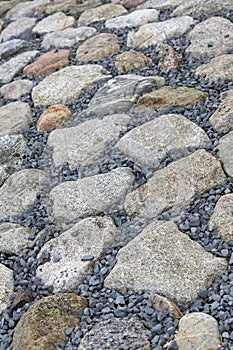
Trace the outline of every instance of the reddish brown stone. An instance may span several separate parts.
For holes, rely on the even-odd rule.
[[[57,128],[63,124],[70,116],[71,112],[66,106],[61,104],[57,104],[49,107],[42,113],[37,123],[36,127],[38,132],[49,131],[53,130]]]
[[[126,8],[130,8],[135,7],[145,2],[147,0],[112,0],[112,3],[117,4],[119,4],[125,7]]]
[[[40,56],[36,61],[31,64],[26,66],[23,71],[23,75],[26,76],[31,75],[36,76],[43,75],[47,75],[67,66],[69,63],[69,57],[70,51],[68,50],[62,49],[57,51],[55,50],[50,51]]]

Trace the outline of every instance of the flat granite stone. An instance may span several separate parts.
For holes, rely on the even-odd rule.
[[[105,22],[105,27],[109,29],[121,29],[129,27],[140,26],[148,23],[157,21],[159,16],[159,12],[157,10],[151,9],[145,9],[143,10],[136,10],[133,12],[129,14],[124,15],[113,18],[110,19]]]
[[[35,8],[38,6],[48,3],[48,0],[38,0],[28,1],[22,0],[24,1],[16,0],[15,4],[17,4],[9,10],[6,14],[6,18],[13,20],[17,20],[18,18],[25,17],[29,17],[34,15]]]
[[[2,264],[0,264],[0,315],[1,315],[8,305],[10,301],[10,297],[13,292],[14,284],[13,271]]]
[[[108,173],[87,177],[74,181],[64,182],[54,187],[49,194],[50,198],[53,202],[53,214],[55,218],[60,220],[67,219],[73,221],[85,215],[94,215],[103,212],[123,200],[134,179],[131,169],[126,167],[122,167],[113,170]]]
[[[120,72],[125,73],[134,69],[139,69],[145,67],[153,62],[151,58],[143,54],[143,53],[132,50],[130,50],[116,56],[114,61],[115,65],[115,66]]]
[[[217,109],[214,113],[209,119],[210,122],[215,130],[220,130],[229,131],[233,130],[233,89],[222,92],[220,95],[220,101],[221,101]]]
[[[217,80],[223,81],[226,79],[233,81],[233,54],[226,54],[214,58],[208,63],[200,66],[196,69],[196,73],[198,76],[202,75],[206,75],[205,79],[210,82]]]
[[[33,85],[33,82],[25,79],[15,80],[14,82],[3,85],[0,89],[0,92],[4,99],[17,99],[29,92]]]
[[[159,56],[163,56],[163,58],[159,65],[160,70],[164,68],[166,72],[170,72],[172,69],[175,70],[179,70],[180,66],[180,62],[183,60],[183,56],[176,51],[169,45],[165,44],[161,42],[162,43],[158,43],[156,47],[159,51],[158,54]]]
[[[129,74],[125,75],[118,76],[110,80],[101,87],[94,96],[91,100],[89,104],[87,109],[81,113],[88,116],[102,116],[114,114],[119,113],[127,113],[141,95],[152,90],[154,88],[160,87],[165,84],[165,79],[161,77],[157,76],[144,77],[139,75]]]
[[[111,77],[111,75],[107,73],[102,73],[103,68],[100,65],[88,64],[87,65],[77,66],[69,66],[65,68],[61,69],[57,72],[53,73],[40,82],[32,91],[32,97],[35,107],[61,103],[65,104],[79,98],[79,97],[85,90],[90,88],[96,83],[103,80]],[[59,86],[59,89],[56,88]]]
[[[191,203],[195,192],[202,194],[211,188],[223,182],[225,178],[225,175],[219,162],[210,154],[204,150],[199,150],[188,156],[172,163],[168,166],[155,172],[148,182],[126,196],[125,203],[125,209],[128,215],[135,215],[148,218],[156,216],[165,210],[174,210],[179,214],[187,205]]]
[[[43,349],[56,350],[60,341],[65,341],[66,337],[65,332],[67,328],[77,326],[80,324],[80,320],[77,314],[88,306],[86,298],[70,293],[63,293],[65,294],[60,294],[48,296],[36,301],[21,318],[15,327],[14,332],[12,346],[12,350],[30,350],[34,349],[36,350]]]
[[[87,332],[81,341],[79,347],[78,345],[78,350],[108,349],[115,350],[124,349],[128,349],[132,350],[137,349],[146,350],[150,350],[151,346],[148,338],[147,331],[142,322],[136,318],[129,318],[131,319],[123,318],[119,319],[119,318],[112,317],[111,319],[97,323],[91,330]]]
[[[195,22],[192,17],[186,16],[182,16],[184,17],[172,18],[162,22],[145,24],[140,27],[138,31],[132,31],[128,33],[127,40],[127,47],[134,47],[145,48],[150,46],[155,45],[162,41],[170,39],[175,36],[180,36],[186,32],[190,27]]]
[[[53,105],[49,107],[42,113],[37,122],[36,127],[38,132],[50,131],[55,129],[61,126],[71,115],[72,114],[69,108],[64,105],[60,104],[56,104],[58,105]],[[69,144],[70,140],[67,140],[67,145]]]
[[[6,223],[2,223],[0,226],[0,252],[4,253],[8,255],[19,255],[23,254],[27,252],[29,248],[28,246],[31,241],[27,238],[29,236],[30,232],[31,229],[18,224],[15,224],[7,222]]]
[[[193,312],[185,315],[180,319],[178,333],[175,338],[176,342],[179,347],[179,350],[186,350],[201,349],[205,350],[218,349],[221,345],[221,336],[218,329],[218,324],[215,318],[205,313],[201,312]]]
[[[233,177],[233,159],[232,155],[233,145],[233,131],[232,131],[228,133],[221,138],[218,145],[218,153],[220,158],[223,163],[223,167],[228,176]]]
[[[146,1],[144,0],[111,0],[112,3],[116,4],[120,4],[126,8],[129,8],[134,7]]]
[[[170,298],[178,303],[190,303],[197,298],[197,293],[199,289],[207,289],[212,283],[215,277],[222,274],[227,268],[227,261],[222,258],[217,258],[212,254],[207,252],[197,242],[193,241],[184,233],[178,230],[177,226],[172,221],[155,221],[150,224],[138,235],[124,247],[120,249],[116,257],[117,263],[106,278],[104,284],[105,288],[114,288],[118,289],[123,286],[130,289],[137,291],[141,289],[146,290],[155,290]]]
[[[8,178],[0,189],[0,220],[9,215],[17,215],[24,212],[35,202],[37,193],[42,189],[42,185],[46,178],[45,172],[41,170],[33,169],[25,169],[15,173]]]
[[[81,221],[68,230],[62,233],[59,237],[52,239],[43,246],[37,258],[40,258],[43,252],[49,252],[50,256],[49,261],[37,268],[36,276],[41,279],[45,285],[53,285],[55,293],[76,290],[82,283],[88,272],[92,270],[94,263],[104,252],[106,248],[110,246],[113,242],[117,229],[112,219],[105,217],[91,217]],[[89,261],[81,261],[84,256],[90,256],[93,258]]]
[[[183,0],[179,6],[171,13],[172,16],[189,15],[195,16],[203,14],[206,14],[217,13],[221,11],[227,11],[232,10],[232,0],[223,0],[219,1],[213,0]]]
[[[204,148],[210,140],[204,130],[181,115],[177,114],[169,114],[167,115],[163,115],[133,129],[124,135],[117,143],[115,147],[119,149],[123,154],[133,158],[135,160],[141,164],[149,168],[158,169],[164,159],[169,156],[174,160],[187,156],[189,153],[189,148]]]
[[[33,32],[40,34],[42,34],[63,30],[74,25],[76,19],[72,16],[68,16],[66,15],[62,12],[58,12],[45,18],[36,24],[37,25],[33,28]]]
[[[85,11],[81,14],[78,20],[78,26],[86,26],[92,23],[100,21],[105,21],[122,14],[127,13],[127,11],[122,5],[112,4],[108,3],[110,4],[106,4],[96,7],[97,8],[92,8]]]
[[[130,119],[127,115],[121,114],[104,117],[103,119],[95,119],[84,122],[78,125],[78,126],[56,130],[50,133],[47,144],[53,148],[53,161],[56,167],[63,164],[63,163],[68,162],[71,170],[77,167],[90,165],[95,160],[102,156],[111,142],[118,139],[121,131],[126,131]],[[67,148],[63,146],[67,144]]]
[[[215,16],[217,17],[212,17],[196,25],[192,31],[187,35],[187,39],[191,42],[186,51],[190,56],[195,57],[206,57],[220,55],[226,53],[233,48],[233,23],[225,18]]]
[[[4,106],[0,107],[0,132],[4,132],[7,130],[10,132],[17,132],[24,131],[28,129],[30,124],[32,121],[32,112],[30,107],[28,103],[17,101],[4,105],[6,106]]]
[[[28,47],[28,42],[25,41],[20,39],[14,39],[7,41],[0,44],[0,59],[3,59],[8,58],[8,57],[13,55],[19,51],[27,47]]]
[[[22,33],[26,30],[32,28],[34,25],[36,21],[36,19],[34,18],[22,17],[24,18],[20,18],[12,22],[1,32],[0,37],[0,42],[7,41],[12,38],[14,37],[16,38]]]
[[[216,204],[214,211],[210,218],[208,225],[211,225],[216,227],[221,238],[225,241],[233,240],[233,214],[232,216],[233,210],[233,194],[227,194],[220,197],[220,198]]]

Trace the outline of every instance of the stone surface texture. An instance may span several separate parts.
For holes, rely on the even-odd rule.
[[[215,80],[218,80],[223,81],[226,79],[233,81],[233,54],[226,54],[214,58],[208,63],[204,64],[200,66],[196,69],[196,74],[200,76],[205,74],[205,79],[211,82]]]
[[[158,20],[159,12],[156,10],[150,9],[147,9],[143,10],[137,10],[132,13],[128,14],[126,14],[107,20],[105,24],[106,28],[110,29],[114,29],[127,28],[138,26],[152,22],[156,22]]]
[[[5,105],[5,106],[0,107],[0,132],[5,132],[5,130],[10,130],[10,132],[16,132],[26,130],[29,126],[32,120],[32,114],[30,106],[27,103],[23,102],[17,101]]]
[[[16,19],[18,20],[12,22],[1,32],[0,37],[0,42],[5,42],[13,38],[17,38],[17,36],[18,36],[26,30],[29,29],[35,25],[36,20],[35,18],[31,18],[23,17],[24,18]]]
[[[17,99],[29,92],[33,85],[34,84],[30,81],[25,79],[20,79],[8,84],[3,85],[0,89],[1,95],[2,95],[4,99]]]
[[[27,252],[29,248],[29,244],[30,240],[29,241],[28,237],[30,233],[30,228],[27,228],[21,225],[10,223],[4,223],[0,225],[0,252],[2,252],[8,255],[20,255]]]
[[[21,50],[27,47],[28,45],[27,41],[19,39],[11,39],[13,40],[9,40],[0,44],[0,59],[4,59],[7,58]]]
[[[233,130],[233,89],[227,91],[225,91],[221,93],[220,97],[221,101],[217,109],[214,113],[210,118],[209,120],[215,130],[221,130],[228,131]]]
[[[115,59],[115,65],[119,72],[125,73],[134,69],[139,69],[144,67],[153,62],[152,59],[144,55],[143,53],[132,50],[130,50],[116,56]]]
[[[116,4],[120,4],[126,8],[131,8],[141,4],[146,0],[112,0],[112,3]]]
[[[64,105],[60,104],[56,104],[58,105],[53,105],[49,107],[42,113],[37,122],[36,127],[38,132],[50,131],[55,129],[61,126],[71,115],[72,114],[69,108]]]
[[[232,131],[228,133],[221,138],[218,145],[218,151],[220,158],[223,163],[223,167],[228,176],[229,176],[233,177],[233,159],[232,155],[233,143],[233,131]]]
[[[169,72],[173,69],[175,70],[179,70],[180,68],[180,63],[183,59],[183,56],[176,51],[169,45],[165,44],[161,42],[162,43],[158,43],[157,48],[159,50],[158,54],[164,57],[161,63],[159,64],[160,68],[161,69],[165,69],[165,71]]]
[[[183,315],[178,306],[173,302],[167,298],[159,295],[157,294],[151,294],[149,297],[150,302],[151,302],[154,309],[159,312],[168,312],[171,317],[176,318],[181,318]]]
[[[13,291],[14,285],[13,271],[2,264],[0,264],[0,316],[2,313],[6,308],[10,301],[10,296]]]
[[[68,16],[66,15],[62,12],[58,12],[48,17],[37,23],[35,27],[33,28],[33,32],[40,34],[43,34],[51,32],[59,31],[73,26],[75,22],[75,18],[72,16]]]

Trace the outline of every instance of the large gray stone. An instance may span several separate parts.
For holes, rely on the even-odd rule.
[[[99,7],[89,9],[83,12],[80,16],[78,20],[78,25],[81,26],[86,26],[97,21],[105,21],[122,14],[127,13],[127,11],[123,6],[115,4],[104,4],[100,6],[97,6]]]
[[[179,5],[185,1],[187,0],[148,0],[142,3],[142,4],[137,6],[137,9],[140,9],[153,8],[161,10],[174,8],[175,7]]]
[[[51,0],[45,5],[43,5],[37,8],[35,12],[38,14],[45,12],[49,14],[57,12],[62,11],[69,14],[70,15],[77,16],[81,14],[85,11],[91,9],[99,7],[104,2],[101,0],[57,0],[52,2]]]
[[[118,29],[137,26],[140,26],[147,23],[154,22],[158,20],[159,13],[157,10],[151,9],[147,9],[143,10],[137,10],[129,14],[124,15],[113,18],[106,21],[105,24],[106,28],[111,29]]]
[[[0,132],[6,132],[4,131],[8,130],[11,132],[16,132],[23,131],[27,130],[27,129],[32,121],[32,114],[30,106],[27,103],[23,102],[17,101],[5,105],[5,106],[0,107]]]
[[[233,89],[222,92],[220,95],[220,101],[221,101],[217,109],[214,113],[209,119],[209,120],[212,125],[214,129],[228,131],[233,130]]]
[[[29,248],[28,246],[31,241],[28,238],[28,237],[30,233],[30,229],[20,225],[6,222],[7,223],[2,223],[0,226],[0,252],[2,252],[8,255],[19,255],[23,254],[27,252]]]
[[[92,268],[94,263],[104,252],[104,250],[112,244],[117,229],[111,218],[91,217],[81,221],[68,230],[62,233],[59,237],[52,239],[43,246],[37,258],[39,258],[43,252],[48,252],[50,255],[50,260],[37,268],[36,276],[40,278],[45,285],[53,285],[55,293],[59,292],[70,291],[77,289],[83,281],[87,274]],[[92,259],[85,261],[81,259],[86,256],[91,256]]]
[[[42,189],[42,185],[46,178],[44,171],[35,169],[27,169],[16,172],[8,178],[0,189],[0,220],[9,215],[17,215],[25,211],[33,204],[36,199],[37,192],[38,192]]]
[[[14,82],[2,86],[0,90],[1,94],[2,95],[4,99],[17,99],[28,92],[29,92],[33,85],[33,82],[25,79],[19,79],[21,80],[12,81]]]
[[[222,137],[219,142],[218,147],[218,151],[221,161],[222,159],[224,169],[227,174],[232,177],[233,177],[233,159],[232,155],[233,145],[233,131],[230,132]]]
[[[86,89],[91,88],[94,84],[107,78],[112,77],[107,73],[102,73],[102,66],[98,65],[90,64],[79,66],[70,66],[60,70],[48,76],[43,80],[33,89],[32,94],[32,98],[35,106],[43,106],[60,103],[64,104],[72,101],[79,98],[79,97]]]
[[[130,215],[137,215],[140,217],[153,217],[159,214],[165,210],[173,210],[179,214],[192,200],[195,192],[202,193],[223,182],[225,178],[225,176],[220,164],[212,155],[203,150],[199,150],[188,156],[172,163],[168,166],[155,172],[148,182],[126,196],[125,203],[125,210]]]
[[[217,13],[221,11],[227,11],[232,10],[232,0],[223,0],[219,1],[211,0],[184,0],[186,1],[182,1],[180,5],[173,11],[171,15],[175,16],[186,15],[190,15],[195,16],[203,14]]]
[[[178,159],[187,156],[189,153],[189,147],[200,148],[204,148],[210,140],[204,130],[197,126],[197,125],[181,115],[175,114],[167,114],[169,115],[164,115],[157,118],[133,129],[121,138],[117,143],[115,147],[119,148],[121,152],[142,164],[153,169],[157,169],[166,157],[170,156],[174,159]]]
[[[10,302],[10,297],[13,291],[14,285],[13,271],[2,264],[0,264],[0,316],[2,313],[6,308]]]
[[[85,215],[93,215],[104,211],[117,204],[122,200],[123,200],[128,190],[132,184],[134,177],[130,168],[117,168],[108,173],[88,177],[74,181],[70,181],[62,183],[52,189],[50,193],[50,197],[53,202],[53,214],[55,218],[61,220],[65,219],[74,220]]]
[[[17,20],[18,18],[25,17],[29,17],[34,15],[34,10],[35,12],[36,7],[46,4],[50,1],[46,0],[42,0],[26,1],[25,0],[21,1],[16,0],[15,3],[16,5],[9,10],[6,15],[6,18],[13,20]]]
[[[199,289],[205,289],[209,287],[216,276],[221,274],[227,269],[227,261],[222,258],[216,258],[211,253],[207,253],[199,244],[191,240],[186,234],[181,232],[173,222],[163,221],[155,221],[150,224],[136,237],[119,251],[116,258],[118,261],[105,280],[104,286],[107,288],[118,288],[125,287],[137,291],[141,289],[148,290],[155,290],[170,298],[178,303],[189,303],[195,300]]]
[[[223,81],[226,79],[233,81],[233,54],[225,54],[212,59],[209,63],[201,65],[196,69],[196,73],[198,76],[202,75],[206,75],[205,79],[211,82],[215,80],[218,80]]]
[[[18,39],[13,39],[11,40],[10,40],[0,44],[0,59],[4,59],[8,57],[13,55],[19,51],[27,47],[28,45],[28,43],[26,41]]]
[[[95,119],[84,122],[75,127],[60,129],[52,131],[49,136],[47,144],[53,147],[53,161],[56,166],[63,164],[64,162],[68,162],[71,169],[72,168],[90,165],[95,160],[102,156],[110,143],[118,138],[121,131],[125,131],[127,128],[127,124],[130,119],[127,115],[115,115],[101,119]],[[68,145],[65,148],[64,145]]]
[[[56,12],[56,13],[45,18],[36,24],[37,25],[33,28],[33,32],[40,34],[42,34],[63,30],[74,25],[76,19],[72,16],[68,16],[66,15],[62,12]]]
[[[35,25],[36,20],[35,18],[31,18],[23,17],[24,18],[20,18],[15,21],[12,22],[1,32],[0,37],[0,42],[6,41],[14,37],[17,37],[26,30],[29,29]]]

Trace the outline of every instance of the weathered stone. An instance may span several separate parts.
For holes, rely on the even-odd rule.
[[[104,284],[106,288],[119,288],[123,286],[136,291],[141,289],[146,290],[155,290],[163,294],[178,303],[190,303],[196,299],[198,289],[205,289],[209,287],[216,276],[221,274],[227,269],[227,261],[222,258],[216,258],[211,253],[207,253],[197,242],[193,241],[184,233],[178,230],[177,226],[172,221],[155,221],[150,224],[128,244],[119,250],[116,258],[117,263],[106,278]]]
[[[229,240],[233,240],[233,214],[232,216],[233,210],[233,194],[226,194],[220,198],[216,204],[214,211],[214,212],[210,218],[209,222],[209,226],[210,225],[216,226],[217,229],[219,234],[223,240],[227,241]]]
[[[4,24],[3,20],[0,19],[0,33],[2,31]],[[1,14],[0,13],[0,15],[1,15]]]
[[[2,182],[14,172],[20,169],[23,161],[23,156],[26,150],[27,146],[27,140],[21,135],[17,135],[5,133],[1,132],[0,135],[0,182]]]
[[[106,321],[102,321],[98,323],[88,332],[86,334],[81,341],[78,350],[88,350],[99,349],[104,348],[113,350],[126,349],[135,349],[139,348],[140,343],[140,349],[145,350],[150,350],[151,348],[149,340],[147,334],[147,329],[143,325],[141,321],[135,318],[127,319],[128,318],[119,319],[114,317]]]
[[[71,169],[77,167],[90,165],[95,160],[103,155],[110,142],[118,138],[121,131],[126,131],[128,123],[130,119],[127,115],[114,115],[109,117],[109,116],[102,119],[95,119],[84,122],[75,127],[72,127],[53,131],[49,136],[47,144],[53,147],[53,161],[56,166],[62,165],[63,163],[68,162]],[[63,148],[65,144],[67,147]]]
[[[219,142],[218,147],[219,155],[223,163],[223,166],[225,171],[229,176],[233,177],[233,159],[232,155],[233,145],[233,131],[230,132],[222,137]]]
[[[12,22],[1,32],[0,37],[0,42],[9,40],[10,39],[14,37],[17,37],[26,30],[29,29],[35,25],[36,20],[35,18],[31,18],[23,17],[24,18],[20,18],[15,21]]]
[[[169,115],[164,115],[157,118],[133,129],[123,136],[117,143],[115,147],[119,149],[124,154],[132,158],[142,164],[153,169],[158,169],[162,162],[169,156],[174,160],[189,155],[189,148],[204,148],[209,141],[210,141],[206,133],[198,126],[181,115],[177,114],[167,114]]]
[[[12,346],[12,350],[22,350],[43,349],[56,350],[60,341],[65,341],[66,337],[65,330],[70,327],[74,327],[79,325],[80,321],[78,313],[88,306],[87,300],[83,297],[78,296],[72,293],[66,293],[49,296],[41,299],[35,302],[21,318],[15,327]]]
[[[187,0],[148,0],[142,3],[142,4],[137,6],[137,9],[153,8],[162,10],[169,9],[173,8],[179,5],[185,1]]]
[[[233,89],[231,90],[225,91],[221,93],[220,97],[221,101],[217,109],[214,113],[209,119],[212,125],[215,130],[221,130],[228,131],[233,130]]]
[[[85,215],[94,215],[108,209],[122,200],[125,196],[133,181],[134,177],[132,174],[131,169],[124,167],[126,168],[118,168],[113,170],[108,173],[83,178],[76,181],[70,181],[62,183],[51,190],[50,197],[53,202],[53,214],[56,219],[65,219],[74,220]]]
[[[69,60],[70,50],[60,49],[62,50],[53,50],[41,55],[36,61],[25,67],[24,67],[23,71],[23,75],[25,76],[32,75],[32,76],[47,75],[56,71],[69,65]]]
[[[23,102],[17,101],[5,105],[5,106],[0,107],[0,132],[6,132],[4,131],[9,130],[12,132],[25,131],[29,126],[32,121],[32,113],[29,104]]]
[[[13,55],[22,49],[26,48],[28,45],[28,43],[26,41],[18,39],[14,39],[10,40],[0,44],[0,59],[7,58]]]
[[[126,15],[120,16],[107,20],[105,23],[106,28],[113,29],[127,28],[128,27],[140,26],[147,23],[154,22],[158,20],[159,13],[157,10],[151,9],[146,9],[144,10],[135,10],[135,11],[131,13]]]
[[[157,294],[151,294],[149,297],[150,302],[151,302],[154,309],[159,312],[168,312],[171,317],[176,318],[181,318],[183,315],[178,306],[173,302],[167,298],[159,295]]]
[[[130,71],[134,69],[139,69],[144,67],[153,62],[151,58],[144,55],[143,53],[132,50],[130,50],[116,56],[115,59],[115,66],[120,72],[124,73]]]
[[[108,81],[104,86],[100,88],[91,100],[87,109],[83,111],[83,114],[90,116],[101,116],[119,113],[125,113],[129,111],[129,110],[143,93],[150,91],[154,88],[164,85],[165,80],[161,77],[157,76],[143,77],[138,75],[129,74],[125,75],[118,76]]]
[[[190,0],[186,1],[182,1],[180,5],[173,11],[171,15],[175,16],[186,15],[190,15],[195,16],[203,14],[217,13],[223,11],[227,11],[232,10],[232,0],[222,0],[217,2],[214,0]]]
[[[179,328],[178,333],[175,338],[177,344],[180,350],[191,350],[196,349],[211,350],[209,349],[217,350],[221,345],[221,337],[219,333],[218,324],[215,318],[210,315],[200,312],[195,312],[193,313],[187,314],[182,317],[179,323]]]
[[[233,54],[225,54],[212,59],[209,63],[199,66],[196,70],[196,74],[199,75],[206,75],[204,78],[210,82],[217,80],[223,81],[226,79],[233,81]]]
[[[69,108],[64,105],[60,104],[56,105],[53,105],[47,108],[41,115],[38,121],[37,122],[36,127],[38,132],[50,131],[55,129],[62,125],[71,115],[71,110],[70,112]],[[70,141],[71,140],[67,140],[67,145],[69,145]],[[64,148],[64,143],[63,145],[63,150]]]
[[[20,0],[3,0],[5,1],[1,1],[0,12],[0,16],[4,15],[4,14],[18,3],[21,2]],[[22,0],[22,3],[24,1],[26,0]]]
[[[10,301],[10,297],[12,292],[13,292],[14,284],[13,271],[6,267],[2,264],[0,264],[0,315],[1,315],[8,305]]]
[[[202,193],[223,182],[225,178],[225,176],[220,164],[215,158],[204,150],[199,150],[188,156],[172,163],[168,166],[155,172],[148,182],[126,196],[125,205],[125,209],[129,215],[137,215],[140,217],[153,217],[159,214],[165,210],[174,210],[178,213],[188,205],[192,200],[195,192]]]
[[[12,58],[6,62],[1,65],[0,66],[0,83],[5,84],[11,82],[14,76],[18,74],[24,66],[25,66],[29,63],[36,57],[39,52],[40,51],[35,50],[33,51],[28,51],[18,55]]]
[[[212,17],[196,25],[192,31],[187,35],[187,40],[188,38],[191,42],[186,51],[189,55],[193,57],[198,57],[200,56],[205,57],[214,56],[226,53],[233,48],[233,23],[230,21],[222,17]]]
[[[122,14],[127,13],[127,11],[123,6],[114,4],[105,4],[94,8],[92,8],[83,12],[80,16],[78,20],[78,25],[81,26],[85,26],[98,21],[105,21],[114,17],[118,16]]]
[[[134,32],[134,31],[129,32],[127,39],[127,47],[138,47],[142,48],[157,44],[162,41],[169,39],[175,36],[180,36],[186,32],[194,22],[193,18],[187,16],[183,16],[185,17],[174,18],[161,22],[156,23],[152,23],[146,24],[141,26],[138,31]]]
[[[64,29],[64,30],[46,34],[43,39],[42,43],[42,47],[47,50],[51,48],[56,47],[55,48],[70,47],[76,43],[78,43],[77,44],[86,39],[96,34],[96,30],[95,28],[85,27],[80,27],[78,28],[70,28]]]
[[[157,48],[159,51],[159,53],[157,54],[164,56],[164,58],[160,64],[159,65],[160,69],[164,69],[168,72],[170,72],[171,69],[179,70],[179,63],[183,60],[183,56],[177,52],[170,46],[161,42],[162,43],[158,43]]]
[[[82,61],[86,62],[91,61],[96,61],[100,59],[105,58],[109,56],[120,49],[119,40],[117,35],[108,33],[102,33],[97,35],[86,40],[83,44],[79,46],[76,52],[76,58],[78,61]]]
[[[96,8],[103,4],[101,0],[89,0],[81,1],[81,3],[80,4],[80,0],[57,0],[52,3],[50,2],[44,5],[38,6],[35,11],[35,14],[40,14],[44,12],[48,13],[49,14],[57,12],[62,11],[70,15],[72,15],[76,16],[87,10],[94,8]]]
[[[142,112],[153,109],[164,109],[170,106],[177,107],[181,107],[185,105],[194,105],[198,103],[206,100],[208,96],[208,93],[198,90],[194,88],[189,88],[184,86],[182,87],[172,88],[169,86],[164,86],[159,89],[148,94],[144,95],[140,97],[137,103],[139,105],[135,108],[134,112]]]
[[[112,0],[112,3],[116,4],[120,4],[126,8],[129,8],[134,7],[146,1],[144,0]]]
[[[107,73],[102,73],[102,66],[98,65],[88,64],[90,65],[76,66],[71,66],[61,69],[57,72],[53,73],[40,82],[32,91],[32,98],[35,106],[43,106],[62,103],[63,104],[67,103],[79,98],[79,97],[86,89],[91,88],[94,84],[107,78],[112,77]],[[57,88],[59,85],[59,89]]]
[[[27,252],[28,250],[28,243],[30,242],[28,238],[27,238],[30,233],[30,229],[20,225],[11,223],[2,223],[0,226],[0,252],[2,252],[8,255],[19,255]]]
[[[25,211],[33,204],[36,199],[37,192],[41,190],[42,184],[46,178],[44,171],[35,169],[27,169],[16,172],[8,178],[0,189],[0,220],[9,215],[17,215]]]
[[[111,218],[93,217],[82,220],[67,231],[66,231],[56,238],[52,239],[43,246],[37,258],[39,258],[43,252],[49,252],[50,256],[50,260],[41,266],[38,267],[36,274],[42,281],[46,285],[52,285],[54,288],[54,292],[58,292],[71,291],[77,289],[82,284],[85,277],[91,270],[95,261],[104,253],[105,249],[111,245],[117,230]],[[88,256],[86,255],[94,257],[89,261],[82,261],[83,256]]]
[[[39,6],[47,3],[51,1],[47,0],[40,0],[28,1],[22,0],[24,1],[15,0],[15,4],[17,4],[9,10],[6,15],[6,18],[13,20],[17,20],[18,18],[25,17],[29,17],[34,15],[35,8]]]
[[[35,27],[33,28],[33,32],[40,34],[43,34],[51,32],[59,31],[69,27],[73,26],[75,22],[75,18],[72,16],[68,16],[66,15],[62,12],[58,12],[54,14],[49,16],[37,23]]]
[[[1,95],[2,95],[4,99],[17,99],[19,98],[28,92],[29,92],[33,85],[32,81],[30,81],[25,79],[21,79],[5,85],[0,88]]]

